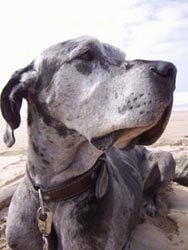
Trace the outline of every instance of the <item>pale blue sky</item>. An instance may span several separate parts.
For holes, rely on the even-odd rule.
[[[50,45],[67,39],[82,35],[90,35],[98,37],[101,40],[116,45],[125,51],[128,59],[140,58],[156,60],[166,60],[174,62],[178,68],[177,87],[176,92],[188,92],[188,26],[188,0],[132,0],[128,1],[124,0],[94,0],[96,1],[85,0],[15,0],[0,1],[0,29],[1,35],[0,58],[0,89],[4,85],[14,70],[24,66],[34,58],[44,49]]]

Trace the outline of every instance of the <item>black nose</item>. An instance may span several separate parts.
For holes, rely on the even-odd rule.
[[[168,78],[172,79],[175,78],[177,70],[175,66],[171,63],[169,62],[157,61],[156,63],[151,66],[150,70],[156,74],[164,78]]]

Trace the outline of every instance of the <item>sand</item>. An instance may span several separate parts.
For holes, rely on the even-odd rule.
[[[155,218],[149,218],[146,214],[142,213],[139,223],[136,228],[131,247],[131,250],[188,250],[188,188],[174,183],[170,187],[162,192],[158,201],[160,209],[159,210],[160,214]],[[15,188],[24,174],[26,157],[27,157],[27,136],[26,121],[22,121],[20,128],[16,132],[16,143],[12,148],[8,149],[4,144],[2,139],[0,139],[0,249],[7,249],[4,232],[5,232],[7,212],[9,202]],[[177,111],[172,113],[169,123],[165,131],[159,140],[148,148],[155,150],[160,149],[172,152],[177,161],[183,157],[188,157],[188,111]],[[5,124],[0,116],[1,121],[0,126],[0,138],[3,138]]]

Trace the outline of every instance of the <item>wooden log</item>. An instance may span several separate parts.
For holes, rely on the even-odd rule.
[[[19,183],[23,177],[22,175],[20,178],[21,179],[18,179],[10,184],[4,187],[0,190],[0,210],[5,207],[9,205],[12,197]]]

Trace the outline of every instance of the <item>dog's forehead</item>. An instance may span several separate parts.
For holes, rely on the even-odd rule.
[[[73,54],[79,53],[86,49],[90,49],[97,52],[98,51],[99,51],[106,57],[112,58],[113,57],[120,60],[125,60],[125,53],[118,48],[114,46],[107,43],[103,43],[98,40],[97,38],[86,36],[82,37],[81,37],[68,41],[70,42],[65,43],[70,49],[70,50],[72,53]],[[75,47],[72,46],[74,43]]]
[[[66,42],[59,43],[48,48],[42,53],[43,57],[48,58],[53,58],[51,57],[61,58],[62,61],[65,61],[70,60],[78,55],[83,52],[90,49],[95,53],[99,52],[104,56],[110,60],[108,61],[113,61],[114,59],[120,61],[124,61],[125,59],[125,53],[118,48],[109,44],[100,42],[97,38],[92,37],[88,36],[83,36],[77,38],[65,41]]]
[[[109,44],[105,43],[103,43],[104,50],[107,57],[110,58],[115,58],[117,60],[121,61],[125,61],[125,58],[126,54],[118,48]]]

